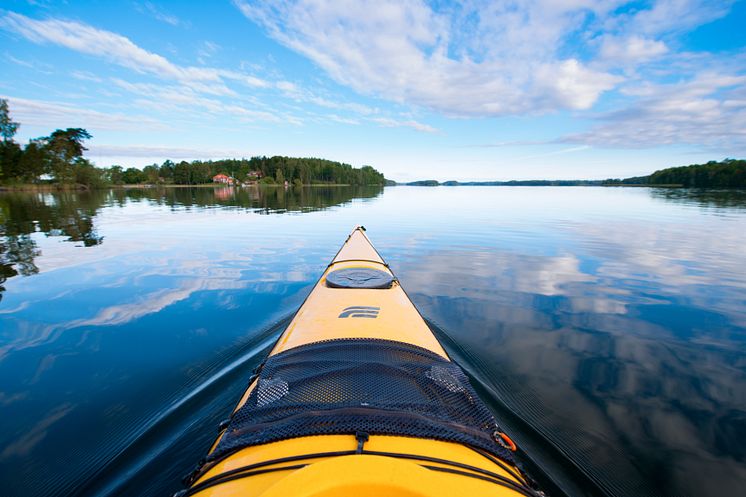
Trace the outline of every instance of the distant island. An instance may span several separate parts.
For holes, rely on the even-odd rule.
[[[720,162],[712,161],[705,164],[697,164],[686,166],[668,168],[656,171],[650,175],[620,179],[590,180],[522,180],[500,181],[471,181],[467,182],[453,181],[422,180],[403,183],[395,183],[411,186],[661,186],[695,188],[746,188],[746,160],[726,159]]]
[[[167,159],[162,165],[154,164],[141,168],[114,165],[106,168],[98,168],[82,155],[87,150],[83,142],[93,137],[84,128],[57,129],[48,136],[32,139],[24,148],[13,140],[20,124],[11,119],[7,101],[0,98],[0,188],[11,189],[21,189],[41,187],[65,188],[92,188],[122,185],[246,185],[287,186],[322,185],[383,186],[386,180],[382,174],[370,166],[354,167],[348,164],[317,158],[298,158],[279,156],[270,157],[258,156],[247,159],[231,159],[208,161],[174,162]]]

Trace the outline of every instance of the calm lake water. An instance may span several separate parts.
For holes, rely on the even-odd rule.
[[[746,478],[746,192],[711,192],[636,188],[506,187],[396,187],[383,189],[309,188],[300,190],[156,189],[81,193],[0,193],[0,479],[4,496],[111,495],[167,495],[181,488],[180,480],[205,453],[246,385],[246,380],[352,228],[361,223],[454,358],[460,362],[507,430],[546,473],[573,495],[706,496],[743,494]]]

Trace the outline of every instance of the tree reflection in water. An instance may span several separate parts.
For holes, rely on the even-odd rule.
[[[97,233],[94,223],[95,218],[101,208],[112,205],[121,207],[129,202],[148,202],[152,204],[169,206],[173,209],[208,208],[214,207],[244,209],[263,214],[279,214],[289,212],[310,212],[348,203],[357,198],[372,198],[381,194],[383,187],[260,187],[238,188],[229,187],[209,188],[151,188],[50,192],[0,192],[0,302],[5,290],[4,284],[8,279],[19,275],[28,276],[40,272],[34,260],[42,254],[34,238],[40,234],[52,237],[63,237],[65,241],[85,247],[92,247],[102,244],[104,238]]]
[[[41,254],[33,235],[42,232],[48,236],[66,237],[66,241],[80,242],[87,247],[100,244],[103,240],[94,229],[93,218],[106,199],[107,192],[92,192],[24,193],[5,193],[0,196],[0,283],[3,283],[9,278],[19,275],[28,276],[40,272],[34,260]],[[0,298],[5,288],[0,284]]]

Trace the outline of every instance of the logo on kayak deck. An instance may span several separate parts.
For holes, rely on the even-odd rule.
[[[370,318],[374,319],[378,317],[380,309],[379,307],[365,306],[351,306],[344,309],[342,313],[337,318]]]

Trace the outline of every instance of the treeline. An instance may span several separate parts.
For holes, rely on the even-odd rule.
[[[296,158],[279,156],[269,157],[264,156],[247,159],[230,159],[211,161],[196,161],[175,163],[169,160],[160,165],[155,164],[147,166],[141,170],[134,168],[123,169],[116,165],[106,169],[106,180],[113,184],[163,183],[168,184],[193,185],[211,183],[213,177],[219,174],[224,174],[241,182],[258,180],[261,184],[282,184],[286,181],[295,185],[324,184],[343,184],[356,186],[371,185],[384,185],[385,177],[371,166],[355,168],[348,164],[316,158]]]
[[[477,181],[461,182],[452,180],[450,181],[440,182],[436,180],[421,180],[406,183],[407,186],[600,186],[604,184],[606,180],[521,180],[499,181]]]
[[[411,186],[611,186],[634,185],[665,186],[674,186],[690,188],[746,188],[746,160],[726,159],[720,162],[714,161],[702,164],[668,168],[656,171],[650,175],[633,177],[622,179],[588,180],[522,180],[500,181],[475,181],[471,182],[424,180],[410,182],[405,184]]]
[[[133,167],[125,168],[117,165],[106,168],[97,168],[82,155],[86,149],[83,143],[92,136],[83,128],[71,128],[55,131],[48,136],[32,139],[24,148],[13,140],[20,125],[11,119],[7,101],[0,98],[0,183],[7,185],[49,182],[65,185],[80,185],[88,187],[128,184],[165,184],[194,185],[211,183],[215,175],[224,174],[240,182],[258,181],[263,184],[283,184],[287,182],[294,185],[325,184],[343,184],[356,186],[373,185],[384,185],[386,181],[383,175],[370,166],[355,168],[348,164],[316,158],[266,157],[254,157],[250,159],[231,159],[212,161],[183,161],[176,163],[169,160],[160,165],[154,164],[141,169]]]
[[[648,176],[635,177],[623,179],[606,180],[604,184],[613,185],[627,185],[676,186],[690,188],[746,188],[746,160],[726,159],[722,161],[710,161],[705,164],[697,164],[686,166],[668,168],[656,171]]]
[[[726,159],[720,162],[712,161],[705,164],[692,165],[681,167],[668,168],[654,172],[649,178],[649,184],[654,185],[659,184],[680,185],[684,187],[703,188],[741,188],[746,187],[746,160]]]

